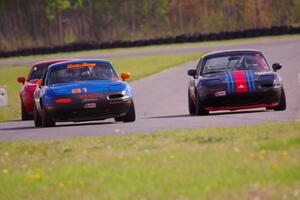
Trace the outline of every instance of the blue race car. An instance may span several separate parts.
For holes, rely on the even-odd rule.
[[[188,89],[188,101],[189,113],[192,115],[207,115],[210,111],[223,110],[235,110],[242,109],[259,108],[263,107],[267,109],[278,111],[285,110],[286,108],[286,103],[285,94],[281,77],[276,71],[283,67],[278,63],[274,63],[271,68],[268,63],[262,52],[254,50],[232,50],[230,51],[215,52],[202,56],[196,68],[188,71],[188,75],[191,76]]]
[[[54,64],[50,66],[44,76],[40,86],[35,89],[34,96],[34,122],[36,127],[51,127],[55,126],[55,122],[74,121],[73,122],[95,120],[103,120],[109,118],[113,118],[117,121],[127,122],[131,122],[135,121],[135,109],[133,99],[132,90],[130,86],[124,82],[131,74],[125,71],[121,76],[122,82],[119,78],[111,62],[97,59],[98,60],[76,60]]]

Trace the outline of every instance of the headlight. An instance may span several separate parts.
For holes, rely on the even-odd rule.
[[[280,88],[282,86],[281,79],[280,78],[276,78],[273,83],[273,87],[276,88]]]
[[[128,90],[127,89],[123,91],[122,92],[122,93],[124,96],[128,96]]]
[[[131,97],[132,96],[132,92],[130,87],[127,87],[126,90],[122,91],[122,94],[125,96]]]

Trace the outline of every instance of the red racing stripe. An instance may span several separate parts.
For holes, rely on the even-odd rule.
[[[246,76],[244,72],[245,71],[240,70],[238,71],[234,71],[232,72],[234,79],[236,91],[238,93],[248,92],[248,88],[247,83]]]

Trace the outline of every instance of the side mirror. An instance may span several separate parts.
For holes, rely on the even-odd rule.
[[[279,63],[274,63],[272,66],[273,70],[276,71],[282,68],[282,65]]]
[[[128,72],[123,72],[121,75],[122,80],[124,81],[129,78],[130,78],[131,74]]]
[[[17,78],[17,81],[20,83],[24,84],[26,79],[24,78],[26,77],[21,76]]]
[[[195,76],[196,74],[196,70],[195,69],[192,69],[188,70],[187,74],[190,76]]]

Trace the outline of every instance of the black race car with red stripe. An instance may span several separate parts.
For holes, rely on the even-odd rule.
[[[286,103],[285,94],[281,77],[277,72],[282,66],[278,63],[274,63],[271,68],[262,52],[255,50],[231,50],[229,51],[215,52],[202,56],[196,68],[188,71],[188,75],[191,76],[188,91],[188,99],[189,113],[192,115],[207,115],[210,111],[225,110],[232,110],[258,108],[263,108],[279,111],[286,109]]]

